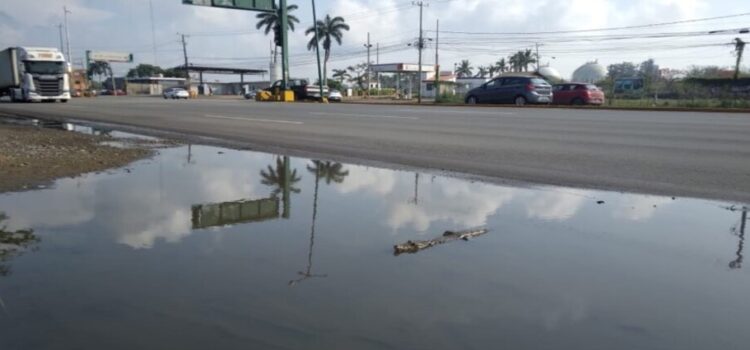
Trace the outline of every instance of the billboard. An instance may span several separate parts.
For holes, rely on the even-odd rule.
[[[190,5],[207,6],[254,11],[271,12],[275,10],[275,0],[182,0],[182,4]]]
[[[87,60],[90,61],[118,62],[133,62],[133,55],[128,53],[113,52],[95,51],[87,51]]]
[[[195,205],[192,206],[192,225],[193,229],[199,229],[211,227],[218,227],[236,224],[262,221],[279,218],[280,204],[278,198],[273,197],[263,199],[250,201],[244,200],[230,202]]]

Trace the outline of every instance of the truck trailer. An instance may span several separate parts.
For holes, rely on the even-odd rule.
[[[9,96],[12,101],[35,102],[54,101],[67,102],[71,97],[68,70],[64,55],[57,48],[19,47],[10,47],[0,52],[0,96]]]

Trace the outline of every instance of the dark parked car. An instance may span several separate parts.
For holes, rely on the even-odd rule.
[[[308,80],[302,79],[289,79],[289,89],[293,91],[295,96],[295,100],[299,101],[301,100],[320,99],[320,89],[318,85],[309,84]],[[273,83],[270,87],[264,90],[272,92],[276,89],[280,89],[282,82],[280,80]],[[328,94],[329,90],[327,86],[323,86],[324,94]]]
[[[602,90],[596,86],[597,85],[581,83],[554,84],[553,91],[554,96],[553,101],[554,104],[577,105],[584,105],[588,104],[595,105],[602,105],[605,101],[605,96]]]
[[[548,104],[552,102],[552,86],[545,80],[539,77],[527,76],[506,76],[493,79],[479,87],[471,90],[467,93],[465,100],[466,104],[476,104],[483,103],[490,104],[513,103],[519,106],[529,104]]]

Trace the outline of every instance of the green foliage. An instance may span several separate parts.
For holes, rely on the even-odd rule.
[[[319,41],[325,54],[324,55],[323,76],[327,78],[327,64],[329,60],[333,42],[335,41],[338,45],[342,45],[343,32],[350,29],[349,25],[345,23],[345,19],[339,16],[331,18],[331,15],[326,15],[324,19],[318,20],[316,24],[305,31],[305,35],[312,35],[312,37],[308,43],[307,49],[313,51],[317,46]]]
[[[440,94],[436,99],[435,102],[439,104],[462,104],[466,101],[464,101],[464,97],[462,95],[452,94],[442,93],[444,94]]]
[[[272,30],[274,34],[274,41],[277,46],[282,46],[281,39],[282,41],[281,32],[281,19],[278,12],[264,12],[256,15],[256,18],[260,20],[256,25],[256,29],[264,28],[264,32],[267,36]],[[295,23],[299,23],[299,19],[290,13],[299,7],[296,5],[287,5],[287,17],[289,30],[294,31],[295,29]]]
[[[153,77],[164,73],[164,71],[161,67],[148,64],[140,64],[134,68],[129,70],[126,77]]]
[[[112,71],[110,66],[108,62],[100,61],[93,61],[88,64],[87,75],[90,80],[93,80],[93,76],[97,76],[100,82],[102,76],[107,75],[111,75]]]
[[[473,75],[473,68],[470,63],[469,60],[462,60],[456,70],[456,74],[461,78],[470,77]]]

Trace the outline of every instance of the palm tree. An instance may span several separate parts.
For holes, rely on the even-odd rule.
[[[281,39],[282,41],[281,32],[281,19],[278,12],[264,12],[256,15],[256,18],[260,20],[256,25],[256,30],[265,27],[264,32],[267,36],[272,30],[274,33],[274,41],[276,46],[278,47],[282,46]],[[295,31],[295,23],[299,23],[299,19],[295,16],[290,14],[293,10],[299,9],[297,5],[287,5],[287,12],[288,26],[291,31]]]
[[[332,77],[336,79],[343,85],[344,81],[347,80],[351,79],[351,76],[346,69],[335,69],[334,68]]]
[[[307,166],[308,171],[315,173],[315,185],[311,231],[309,243],[308,258],[305,271],[298,271],[299,279],[289,280],[288,285],[293,286],[309,278],[318,277],[327,277],[327,274],[313,274],[312,271],[313,260],[312,262],[317,212],[317,201],[318,197],[319,181],[321,177],[326,180],[326,184],[335,183],[342,183],[345,178],[349,174],[348,170],[344,170],[342,163],[332,162],[325,162],[314,159],[312,166]]]
[[[495,65],[496,69],[497,72],[501,73],[505,73],[508,69],[508,65],[505,58],[501,58],[501,59],[497,61]]]
[[[473,74],[472,72],[473,68],[470,63],[469,60],[462,60],[457,69],[456,70],[456,74],[461,78],[467,77],[471,77]]]
[[[478,73],[477,71],[476,77],[483,78],[485,78],[489,72],[488,68],[483,66],[479,66],[478,69]]]
[[[275,197],[282,193],[285,185],[286,175],[285,167],[281,157],[276,157],[276,164],[275,168],[270,165],[267,166],[267,169],[260,171],[261,181],[263,185],[276,187],[272,191],[271,195]],[[289,175],[289,179],[290,191],[296,193],[302,192],[299,188],[294,187],[295,184],[302,180],[297,174],[297,170],[293,169]]]
[[[516,53],[509,57],[509,63],[512,68],[512,71],[517,72],[521,72],[524,66],[524,55],[522,51],[520,51]]]
[[[538,61],[536,57],[536,56],[531,49],[527,49],[522,53],[523,61],[522,59],[524,70],[524,71],[528,72],[528,66],[531,64],[536,64]]]
[[[111,75],[112,70],[108,62],[102,61],[93,61],[88,64],[87,74],[91,79],[95,74],[98,78],[97,80],[101,85],[101,76],[106,75]]]
[[[323,47],[324,53],[323,75],[324,85],[326,84],[327,76],[327,63],[329,59],[333,41],[340,45],[342,45],[343,31],[347,31],[351,28],[346,24],[344,18],[339,16],[331,18],[330,15],[328,15],[322,20],[318,20],[317,23],[306,30],[305,35],[313,35],[307,46],[308,50],[313,50],[316,48],[319,40]]]

